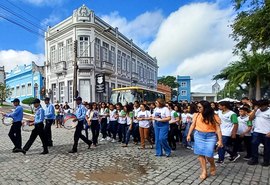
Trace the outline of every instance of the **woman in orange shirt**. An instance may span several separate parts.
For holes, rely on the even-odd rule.
[[[207,161],[211,164],[210,170],[210,174],[215,176],[216,172],[216,168],[213,156],[214,156],[214,152],[216,143],[218,147],[222,147],[222,136],[220,128],[220,120],[217,114],[215,114],[213,109],[211,108],[211,104],[206,101],[202,101],[197,104],[197,106],[199,113],[195,113],[193,117],[193,121],[188,133],[187,140],[190,141],[191,139],[191,135],[194,129],[195,129],[194,136],[194,154],[199,155],[199,160],[201,165],[202,171],[202,175],[201,173],[200,178],[201,180],[205,180],[207,177],[207,168],[206,161]]]

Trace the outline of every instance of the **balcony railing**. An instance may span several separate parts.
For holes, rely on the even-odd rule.
[[[67,68],[66,67],[66,61],[61,61],[51,66],[52,73],[53,72],[57,74],[61,74],[66,73]]]
[[[103,61],[101,67],[102,72],[106,74],[113,74],[114,72],[114,67],[112,63],[105,61]]]
[[[80,69],[93,69],[94,67],[93,61],[92,58],[88,57],[84,57],[86,58],[78,58],[77,62],[79,70]]]
[[[137,82],[139,81],[139,77],[138,73],[134,72],[132,72],[131,77],[132,77],[132,81]]]

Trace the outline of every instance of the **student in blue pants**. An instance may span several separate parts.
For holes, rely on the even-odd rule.
[[[155,130],[155,138],[156,152],[156,156],[162,156],[163,154],[163,149],[164,149],[166,156],[169,157],[171,153],[171,149],[169,146],[168,142],[169,122],[171,119],[171,115],[169,110],[166,106],[165,108],[165,101],[162,99],[158,98],[156,101],[156,109],[154,110],[153,119],[155,122],[154,128]]]

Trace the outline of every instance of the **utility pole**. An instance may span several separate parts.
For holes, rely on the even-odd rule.
[[[74,42],[74,67],[73,82],[73,97],[74,101],[76,97],[77,99],[76,95],[77,97],[77,69],[78,71],[77,58],[78,55],[77,50],[78,42],[76,39]]]

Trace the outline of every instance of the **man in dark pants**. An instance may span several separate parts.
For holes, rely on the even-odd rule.
[[[34,142],[37,137],[38,136],[39,136],[42,142],[43,146],[43,152],[41,153],[42,155],[50,153],[48,151],[47,145],[46,138],[44,130],[44,123],[45,112],[43,108],[41,107],[39,99],[35,99],[33,102],[35,109],[35,116],[34,121],[30,122],[30,124],[34,124],[35,128],[33,129],[29,139],[23,148],[23,150],[18,150],[21,152],[25,154],[30,148]]]
[[[21,149],[22,142],[21,131],[22,122],[23,116],[23,109],[21,105],[20,107],[20,102],[17,98],[12,101],[15,108],[14,112],[13,112],[9,114],[3,114],[3,116],[12,118],[13,119],[13,123],[10,129],[9,136],[15,147],[13,148],[13,152],[15,153],[19,151],[16,149]]]
[[[74,144],[72,150],[68,152],[71,153],[76,153],[77,151],[78,143],[79,139],[82,139],[87,145],[88,143],[88,148],[90,149],[92,143],[93,142],[89,140],[81,133],[83,129],[83,126],[86,114],[86,110],[84,106],[83,104],[82,106],[82,99],[81,97],[77,97],[76,99],[77,109],[76,107],[76,112],[75,114],[77,118],[73,120],[74,122],[78,121],[74,135]]]
[[[50,98],[46,97],[45,100],[46,107],[45,110],[45,123],[46,123],[44,131],[45,131],[46,138],[47,144],[47,146],[53,146],[52,136],[51,127],[55,120],[55,111],[54,107],[50,102]]]

